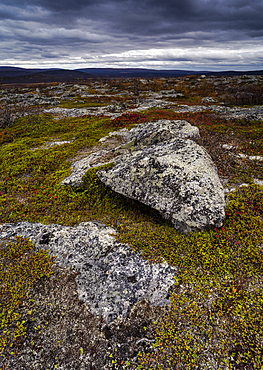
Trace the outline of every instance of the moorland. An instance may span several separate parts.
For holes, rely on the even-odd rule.
[[[76,292],[76,271],[59,267],[45,250],[36,250],[30,240],[22,238],[6,240],[1,237],[0,254],[0,369],[91,369],[263,369],[263,295],[262,284],[263,262],[263,141],[263,76],[192,76],[171,78],[131,78],[91,79],[82,84],[58,82],[26,85],[0,86],[0,225],[24,222],[73,226],[83,222],[96,220],[115,229],[117,240],[128,245],[151,263],[163,261],[180,268],[180,275],[175,281],[168,308],[150,307],[145,301],[127,317],[107,326],[80,301]],[[96,176],[100,166],[87,171],[82,188],[77,189],[60,185],[62,180],[70,174],[72,160],[83,157],[102,144],[99,140],[113,131],[162,119],[175,120],[182,119],[199,128],[201,138],[197,141],[208,151],[217,167],[220,179],[225,189],[226,217],[222,227],[194,232],[186,235],[178,232],[154,210],[118,194],[106,187]]]

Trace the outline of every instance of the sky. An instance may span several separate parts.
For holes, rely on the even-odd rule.
[[[237,70],[242,71],[263,69],[263,0],[1,0],[0,7],[0,66],[12,66],[28,68],[64,68],[68,69],[89,68],[143,68],[166,69],[205,70],[219,71],[224,70]]]

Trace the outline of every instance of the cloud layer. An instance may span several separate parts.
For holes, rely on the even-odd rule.
[[[212,69],[216,70],[233,69],[243,70],[263,69],[263,0],[110,0],[2,0],[0,6],[0,65],[13,65],[27,67],[50,67],[73,68],[96,67],[139,67],[169,69]]]

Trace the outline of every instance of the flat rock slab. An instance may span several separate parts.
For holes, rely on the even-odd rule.
[[[217,169],[207,151],[190,139],[177,138],[128,153],[115,159],[115,167],[97,172],[99,179],[116,192],[137,200],[159,211],[165,218],[170,220],[179,231],[188,232],[209,227],[217,227],[221,226],[225,216],[225,204],[224,191],[218,176]]]
[[[90,154],[86,157],[76,161],[72,164],[71,169],[71,174],[67,177],[61,182],[61,185],[65,185],[75,187],[80,187],[82,183],[82,178],[87,171],[89,169],[93,167],[97,167],[103,164],[108,163],[100,159],[102,158],[108,154],[108,151],[104,150],[100,150],[102,151],[95,152]]]
[[[55,262],[61,267],[70,267],[79,272],[76,280],[79,298],[88,304],[92,313],[103,316],[107,322],[111,322],[118,316],[125,317],[136,303],[144,299],[148,300],[153,305],[165,306],[170,304],[169,297],[169,290],[173,284],[177,269],[170,267],[167,263],[151,265],[138,254],[132,251],[129,246],[116,242],[113,229],[98,222],[88,222],[82,223],[75,227],[56,225],[46,225],[39,223],[20,222],[20,223],[0,225],[0,241],[8,238],[12,239],[17,235],[29,238],[32,242],[36,243],[36,249],[47,249],[51,256],[56,256]]]
[[[98,150],[97,148],[87,156],[81,159],[74,161],[71,166],[71,174],[62,181],[60,185],[65,185],[75,187],[80,187],[82,184],[82,177],[84,176],[88,169],[106,164],[114,161],[114,157],[116,157],[116,153],[111,149],[119,145],[120,143],[129,139],[130,135],[129,131],[125,128],[117,131],[111,132],[105,137],[101,138],[99,141],[104,144],[103,149]],[[111,145],[108,145],[111,138],[116,138],[117,144],[112,143]]]

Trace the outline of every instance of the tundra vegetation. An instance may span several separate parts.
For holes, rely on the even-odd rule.
[[[124,359],[119,347],[112,344],[105,369],[263,369],[263,293],[262,284],[263,262],[263,188],[255,183],[254,179],[263,180],[262,162],[250,158],[263,156],[263,131],[262,120],[239,119],[231,118],[206,110],[199,112],[176,112],[176,104],[169,107],[148,109],[137,112],[129,112],[151,93],[165,91],[160,99],[186,105],[201,104],[202,98],[209,96],[228,106],[262,104],[263,79],[246,76],[231,78],[200,78],[192,76],[186,78],[145,80],[128,79],[93,81],[84,86],[66,85],[41,86],[39,92],[49,98],[56,89],[60,108],[93,107],[122,103],[125,107],[124,112],[115,118],[105,115],[91,115],[75,117],[62,117],[43,112],[43,105],[25,104],[20,101],[23,94],[35,95],[35,87],[2,87],[1,96],[11,92],[14,98],[10,102],[2,98],[0,130],[0,223],[14,223],[22,221],[60,224],[72,226],[86,221],[97,220],[116,229],[116,238],[123,243],[128,243],[130,247],[152,263],[166,261],[173,266],[180,266],[180,275],[175,281],[170,298],[171,306],[142,328],[144,341],[152,344]],[[70,174],[70,167],[72,159],[91,151],[94,146],[104,145],[98,141],[110,132],[126,127],[130,128],[139,123],[155,121],[161,119],[184,119],[199,128],[201,138],[198,142],[207,149],[217,166],[220,178],[227,181],[227,186],[237,189],[228,193],[227,199],[226,218],[221,228],[199,231],[186,235],[179,233],[155,211],[135,201],[127,199],[107,188],[96,176],[96,172],[103,167],[89,169],[83,178],[83,185],[77,189],[60,185],[61,181]],[[41,315],[30,296],[44,286],[56,275],[59,286],[60,274],[71,274],[57,271],[52,260],[44,250],[35,251],[33,244],[27,239],[17,238],[13,240],[2,240],[0,247],[0,346],[2,366],[0,370],[8,369],[5,364],[12,357],[19,357],[19,352],[24,345],[33,348],[52,323],[52,319],[38,320]],[[83,368],[90,368],[84,354],[91,349],[87,341],[82,337],[78,350],[71,354],[81,360]],[[63,359],[57,356],[53,368],[63,368]],[[29,318],[38,323],[29,330],[27,324]],[[68,141],[62,145],[48,146],[52,141]],[[96,353],[96,342],[101,340],[101,333],[91,347]],[[98,325],[89,319],[85,325]],[[175,98],[170,92],[182,94]],[[87,97],[80,96],[85,89]],[[238,158],[237,153],[247,155]],[[237,187],[244,182],[247,186]]]

